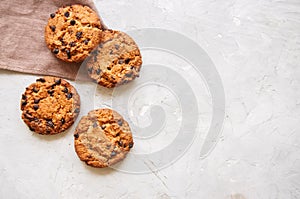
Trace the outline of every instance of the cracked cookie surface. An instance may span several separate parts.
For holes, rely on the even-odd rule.
[[[22,118],[23,120],[31,130],[39,134],[43,134],[47,135],[56,134],[64,131],[70,127],[74,122],[78,115],[80,111],[80,98],[77,92],[73,86],[69,83],[63,79],[54,77],[47,76],[42,78],[37,79],[36,82],[27,87],[24,94],[22,94],[21,104]]]
[[[86,62],[86,66],[88,71],[89,76],[96,82],[100,85],[109,88],[124,84],[135,79],[139,74],[141,67],[142,63],[142,59],[140,51],[137,45],[131,37],[124,33],[119,31],[111,30],[104,30],[102,33],[101,41],[97,48],[91,53]]]
[[[89,54],[98,44],[100,42],[102,27],[100,20],[96,12],[87,6],[77,5],[73,5],[61,8],[60,8],[54,13],[50,14],[50,18],[48,19],[48,23],[45,28],[45,40],[48,47],[56,57],[64,61],[69,62],[80,62],[84,60]]]
[[[110,109],[98,109],[89,112],[87,116],[83,116],[78,124],[74,133],[74,140],[75,150],[79,158],[83,161],[88,165],[101,168],[110,166],[124,159],[129,151],[133,146],[133,141],[132,134],[130,128],[128,124],[121,115],[114,111]]]

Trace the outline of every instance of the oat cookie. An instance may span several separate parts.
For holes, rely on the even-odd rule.
[[[139,72],[142,64],[142,59],[140,51],[137,45],[131,37],[124,33],[119,31],[111,30],[104,30],[102,33],[102,38],[100,43],[96,50],[93,51],[87,60],[86,64],[89,76],[96,82],[100,85],[109,88],[124,84],[135,79],[135,78],[139,76]]]
[[[126,155],[133,146],[133,140],[130,128],[128,124],[121,115],[114,111],[110,109],[97,109],[89,112],[87,116],[82,117],[75,131],[74,135],[75,141],[74,141],[76,153],[82,161],[86,162],[86,164],[95,167],[107,167],[116,163],[120,161],[126,157]]]
[[[73,86],[63,79],[54,77],[47,76],[42,78],[37,79],[36,82],[27,87],[25,92],[22,96],[21,102],[22,118],[29,128],[33,131],[39,134],[44,134],[48,135],[55,134],[62,132],[69,128],[74,122],[78,115],[80,110],[80,98],[77,92]]]
[[[48,21],[48,23],[45,28],[45,40],[48,47],[55,55],[58,58],[63,60],[67,62],[80,62],[84,60],[89,54],[98,44],[100,42],[102,27],[100,20],[96,12],[87,6],[79,5],[73,5],[61,8],[60,8],[54,13],[50,14]]]

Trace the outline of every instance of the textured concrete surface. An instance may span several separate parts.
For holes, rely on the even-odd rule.
[[[214,63],[222,79],[226,96],[226,117],[221,137],[214,150],[204,159],[200,158],[200,147],[204,137],[198,136],[192,145],[178,161],[166,168],[145,174],[134,174],[108,169],[96,169],[88,167],[79,161],[74,151],[72,134],[74,126],[66,133],[51,137],[39,136],[30,132],[20,118],[19,101],[25,86],[35,80],[36,76],[13,73],[4,71],[0,71],[0,91],[1,95],[0,114],[1,123],[0,128],[0,198],[138,198],[202,198],[215,199],[220,198],[233,199],[296,199],[300,198],[300,67],[300,2],[296,0],[230,0],[226,1],[216,0],[187,0],[183,1],[135,0],[122,1],[118,0],[97,0],[96,4],[103,19],[108,27],[125,31],[149,27],[157,27],[172,30],[183,34],[197,42],[208,54]],[[105,90],[91,90],[92,84],[75,83],[83,100],[81,115],[89,111],[90,96],[96,96],[92,99],[103,99]],[[207,123],[210,107],[207,95],[199,90],[198,106],[203,109],[203,124]],[[152,151],[151,143],[147,143],[142,149],[138,139],[134,151],[144,149],[146,154]],[[144,52],[146,61],[156,53]],[[95,100],[95,107],[103,105],[101,101]],[[172,65],[172,60],[167,58],[165,61]],[[169,135],[168,139],[172,139],[174,135]]]

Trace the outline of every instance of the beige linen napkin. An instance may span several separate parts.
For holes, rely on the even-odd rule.
[[[2,0],[0,6],[0,28],[1,32],[0,47],[0,69],[4,69],[26,73],[42,75],[49,75],[61,77],[74,80],[80,67],[80,63],[66,63],[56,58],[47,47],[44,40],[44,29],[50,14],[56,11],[60,7],[65,5],[78,4],[86,5],[97,11],[92,0],[10,0]]]

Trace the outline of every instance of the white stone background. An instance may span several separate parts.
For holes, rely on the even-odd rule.
[[[1,122],[0,129],[0,198],[163,198],[202,198],[217,199],[221,198],[232,199],[300,199],[300,87],[299,83],[300,73],[300,0],[188,0],[182,1],[142,0],[97,0],[96,4],[102,18],[110,28],[127,31],[139,28],[154,27],[172,30],[185,35],[199,44],[208,54],[214,63],[222,79],[226,96],[226,117],[221,137],[214,150],[204,159],[200,159],[198,143],[202,140],[196,139],[184,156],[167,168],[147,174],[131,174],[108,169],[94,169],[86,166],[79,161],[74,151],[72,133],[75,127],[64,134],[47,138],[35,135],[29,131],[20,118],[19,101],[25,86],[35,80],[37,76],[1,71],[0,86],[1,90],[0,115]],[[81,115],[87,112],[83,103]]]

